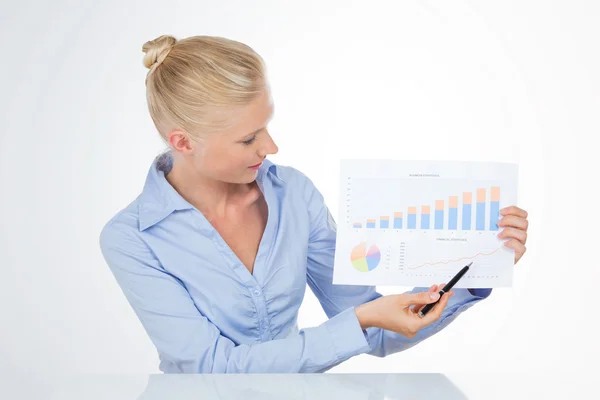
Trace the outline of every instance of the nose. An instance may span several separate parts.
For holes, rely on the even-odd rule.
[[[258,152],[260,156],[264,158],[265,157],[269,154],[276,154],[278,151],[278,147],[273,140],[268,132],[265,138],[266,139],[263,143]]]

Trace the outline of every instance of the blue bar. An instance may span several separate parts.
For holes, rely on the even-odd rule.
[[[449,211],[449,218],[448,229],[451,230],[457,230],[457,219],[458,215],[457,212],[457,208],[450,208]]]
[[[462,230],[471,230],[471,219],[472,205],[470,204],[463,204],[462,225]]]
[[[416,229],[416,214],[408,214],[408,229]]]
[[[394,229],[401,229],[402,227],[402,218],[394,218]]]
[[[430,229],[430,214],[421,214],[421,229]]]
[[[380,220],[380,228],[389,228],[389,220]]]
[[[443,229],[444,210],[435,210],[435,229]]]
[[[375,223],[367,223],[367,228],[374,228],[376,227]]]
[[[485,230],[485,203],[479,202],[477,202],[476,211],[476,230]]]
[[[499,229],[497,223],[499,219],[499,202],[493,200],[490,204],[490,230],[495,231]]]

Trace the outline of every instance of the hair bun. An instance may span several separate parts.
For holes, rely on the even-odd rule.
[[[144,66],[152,70],[156,69],[164,59],[172,48],[177,42],[176,38],[170,35],[162,35],[143,44],[142,50],[145,54],[143,61]]]

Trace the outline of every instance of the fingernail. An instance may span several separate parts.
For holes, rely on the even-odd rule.
[[[435,300],[439,298],[439,293],[437,292],[430,292],[430,298],[433,300]]]

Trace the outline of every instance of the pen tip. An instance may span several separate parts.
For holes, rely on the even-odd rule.
[[[473,263],[474,262],[470,262],[467,266],[468,267],[470,267]]]

